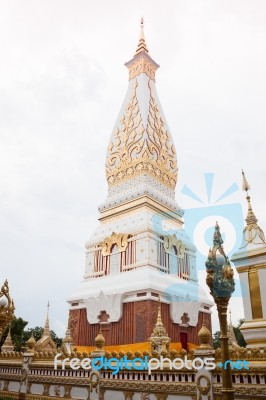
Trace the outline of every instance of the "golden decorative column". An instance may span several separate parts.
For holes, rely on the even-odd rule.
[[[222,363],[223,365],[229,359],[229,352],[227,314],[228,303],[235,289],[235,285],[233,277],[233,272],[228,257],[224,254],[223,243],[218,223],[216,223],[213,241],[213,247],[209,252],[208,259],[206,262],[206,267],[207,273],[206,282],[210,289],[210,292],[213,297],[217,307],[220,326],[221,351]],[[222,368],[222,392],[223,400],[234,400],[234,390],[232,384],[230,364],[228,362],[226,369]]]
[[[6,280],[3,285],[0,292],[0,339],[1,339],[5,329],[12,320],[14,316],[14,311],[15,309],[13,301],[10,297],[9,292],[8,281]]]

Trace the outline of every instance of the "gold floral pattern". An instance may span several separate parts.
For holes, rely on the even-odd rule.
[[[144,173],[147,173],[170,188],[174,189],[177,181],[177,162],[175,149],[171,139],[170,133],[165,129],[165,125],[155,98],[152,93],[151,82],[149,78],[148,85],[150,95],[148,116],[146,126],[144,127],[138,102],[137,93],[138,81],[135,79],[131,98],[126,108],[126,112],[122,116],[120,120],[120,127],[117,127],[109,145],[106,166],[106,173],[108,184],[111,186]]]

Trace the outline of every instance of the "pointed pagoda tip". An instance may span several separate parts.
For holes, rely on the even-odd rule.
[[[50,335],[50,328],[49,317],[49,313],[50,305],[48,300],[47,307],[47,311],[45,323],[44,328],[43,335]]]
[[[243,180],[242,187],[243,191],[246,191],[246,197],[248,205],[248,212],[246,220],[248,226],[252,225],[256,225],[258,221],[254,213],[252,208],[251,201],[248,191],[250,190],[250,186],[247,180],[244,172],[242,168],[242,172]]]
[[[250,186],[247,180],[244,172],[242,168],[242,179],[243,177],[242,188],[244,192],[245,190],[248,196],[248,191],[250,190]]]
[[[135,55],[137,55],[142,52],[146,52],[147,53],[149,52],[148,48],[146,44],[144,33],[144,19],[145,18],[141,17],[140,24],[140,33],[138,45],[136,50]]]

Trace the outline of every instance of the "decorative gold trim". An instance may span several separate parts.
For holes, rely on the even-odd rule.
[[[196,393],[196,384],[190,384],[179,382],[178,384],[169,382],[157,382],[159,383],[151,382],[147,382],[128,380],[130,381],[122,380],[113,380],[101,379],[99,383],[101,390],[102,388],[112,390],[120,390],[139,391],[152,393],[152,392],[173,394],[177,393],[186,394],[188,396]]]
[[[69,384],[73,385],[84,386],[88,385],[88,378],[72,378],[68,376],[57,377],[55,376],[43,376],[29,375],[28,382],[35,383],[41,383],[60,384]]]
[[[209,392],[211,387],[211,383],[209,377],[207,375],[201,374],[203,375],[198,376],[197,383],[197,388],[200,393],[204,395],[207,395]],[[204,386],[201,384],[201,380],[204,379],[206,380],[206,386]]]
[[[111,216],[115,220],[117,217],[117,215],[126,214],[132,213],[135,210],[139,209],[140,206],[144,207],[148,207],[152,209],[157,212],[165,213],[166,218],[175,221],[178,219],[183,224],[181,217],[179,214],[168,207],[151,198],[148,196],[142,196],[135,200],[131,200],[124,204],[112,207],[105,211],[102,211],[99,220],[103,224],[107,218],[109,223]]]
[[[262,306],[260,289],[260,285],[258,271],[258,270],[253,268],[248,272],[249,288],[251,304],[252,314],[253,319],[256,319],[264,317],[263,316]]]
[[[265,385],[247,384],[234,384],[235,394],[235,396],[239,394],[252,396],[248,398],[250,399],[257,395],[266,395],[266,390]],[[217,394],[220,394],[222,390],[222,386],[214,384],[214,391],[213,389],[215,399],[219,399],[218,398]],[[264,399],[264,398],[265,397],[261,398]]]
[[[240,325],[240,330],[254,330],[255,326],[246,327],[242,325],[241,327]],[[261,326],[261,325],[256,326],[256,329],[264,329],[266,328],[266,324],[264,325]],[[255,321],[255,320],[252,320],[253,324]],[[256,320],[256,323],[258,321],[260,320]]]
[[[164,238],[164,248],[166,252],[170,253],[171,250],[174,246],[175,248],[177,253],[177,257],[183,260],[186,247],[181,240],[178,240],[175,234],[171,234],[173,235],[165,235]]]
[[[52,398],[54,400],[62,400],[62,397],[58,396],[49,396],[43,395],[31,394],[27,394],[26,396],[26,400],[50,400]]]
[[[133,87],[133,91],[125,113],[120,119],[121,127],[116,129],[114,136],[109,143],[106,165],[106,175],[109,186],[124,182],[144,173],[148,174],[168,187],[174,190],[177,180],[177,167],[176,152],[169,133],[165,128],[157,103],[152,93],[150,79],[148,83],[150,94],[149,109],[147,122],[147,126],[144,128],[137,97],[137,89],[138,83],[136,78]]]
[[[99,375],[97,373],[93,372],[90,377],[89,384],[90,382],[90,391],[91,393],[94,389],[95,390],[97,394],[98,393],[99,377]]]
[[[115,233],[114,231],[111,236],[105,238],[100,244],[102,248],[102,255],[105,256],[110,255],[113,245],[117,245],[118,246],[119,252],[121,252],[125,251],[128,245],[128,240],[129,234]]]
[[[264,348],[265,346],[265,337],[259,340],[260,339],[245,339],[245,340],[248,345],[253,345],[251,344],[258,345],[260,344],[263,345]]]
[[[134,391],[125,391],[123,392],[124,396],[124,399],[127,400],[132,400],[132,399],[134,395]]]
[[[142,73],[145,73],[148,77],[154,81],[155,81],[155,73],[157,69],[157,67],[150,62],[149,61],[144,55],[143,57],[139,58],[134,62],[130,63],[130,65],[128,65],[129,73],[129,80],[136,78],[136,77]]]
[[[11,392],[4,390],[0,390],[0,396],[7,397],[15,399],[19,398],[18,397],[18,392]],[[56,398],[55,400],[57,400]]]
[[[266,269],[264,268],[266,268],[266,264],[258,264],[254,265],[241,267],[236,267],[238,273],[248,272],[252,270]]]
[[[17,373],[0,373],[0,379],[7,380],[5,379],[10,380],[12,380],[21,381],[22,377],[22,374],[21,373],[15,374]]]

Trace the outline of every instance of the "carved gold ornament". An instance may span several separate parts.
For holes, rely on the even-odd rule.
[[[14,312],[15,308],[13,301],[10,296],[9,291],[8,281],[6,280],[3,285],[0,291],[0,340],[6,327],[12,320],[14,316]]]
[[[91,391],[96,390],[96,393],[98,393],[99,375],[94,372],[93,372],[90,377],[89,384],[90,382],[90,392],[93,392]]]
[[[133,87],[132,95],[126,109],[125,113],[120,120],[121,126],[116,128],[114,135],[108,147],[108,152],[106,166],[106,175],[109,186],[111,186],[127,180],[144,173],[151,175],[157,180],[174,190],[177,180],[177,167],[176,152],[169,133],[164,126],[164,122],[161,117],[158,105],[152,93],[151,86],[151,81],[149,80],[148,85],[150,93],[149,108],[147,124],[144,128],[137,97],[137,90],[138,82],[136,77]]]
[[[211,387],[211,383],[209,377],[205,375],[200,375],[197,380],[197,387],[200,393],[204,395],[207,395],[209,392]],[[202,386],[202,382],[203,380],[205,384],[203,385]]]
[[[164,238],[164,247],[165,251],[169,253],[171,251],[172,247],[175,247],[177,253],[177,257],[181,258],[182,260],[184,257],[185,249],[186,247],[181,240],[178,240],[175,234],[171,234],[173,235],[165,235]]]
[[[139,74],[144,73],[151,79],[155,82],[155,74],[157,67],[155,66],[144,56],[131,63],[128,67],[129,71],[129,80],[133,79],[139,75]]]
[[[125,251],[128,245],[128,240],[129,234],[115,233],[114,231],[111,236],[104,239],[100,244],[102,248],[102,255],[105,256],[110,255],[112,248],[113,245],[117,245],[120,252]]]

